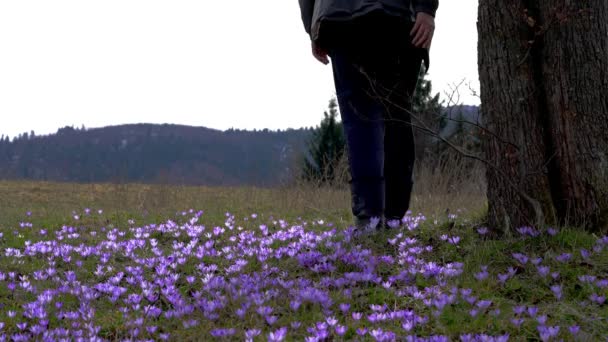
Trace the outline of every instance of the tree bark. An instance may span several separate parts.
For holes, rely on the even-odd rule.
[[[480,0],[478,25],[479,39],[479,71],[481,86],[482,111],[488,127],[496,136],[484,135],[484,151],[490,166],[487,171],[488,184],[489,224],[502,231],[525,225],[572,224],[597,229],[603,228],[608,218],[608,3],[602,0]]]

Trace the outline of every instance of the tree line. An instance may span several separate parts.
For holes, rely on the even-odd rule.
[[[0,179],[28,179],[50,181],[91,182],[128,182],[188,184],[201,185],[247,185],[274,186],[289,181],[293,173],[294,156],[305,152],[305,143],[312,132],[312,128],[294,129],[279,131],[262,130],[250,131],[234,129],[222,131],[205,128],[174,125],[161,125],[139,124],[90,129],[69,127],[60,128],[55,134],[40,136],[33,134],[23,134],[10,141],[7,136],[0,139]]]

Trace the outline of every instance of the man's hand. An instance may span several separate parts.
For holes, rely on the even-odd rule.
[[[416,18],[414,26],[410,33],[410,36],[413,36],[412,42],[416,47],[423,48],[430,48],[434,33],[435,28],[435,24],[434,17],[426,13],[422,12],[418,12]]]
[[[313,55],[317,60],[325,65],[329,64],[329,60],[327,52],[319,47],[319,46],[315,41],[311,41],[312,53]]]

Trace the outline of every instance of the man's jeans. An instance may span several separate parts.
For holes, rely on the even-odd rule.
[[[406,33],[402,44],[393,44],[372,39],[362,41],[356,44],[345,44],[329,49],[333,69],[336,91],[342,120],[347,141],[348,158],[351,175],[352,212],[357,219],[364,220],[374,217],[384,218],[391,220],[403,218],[409,207],[413,181],[413,170],[415,158],[414,138],[411,123],[412,96],[415,90],[425,50],[413,47]]]

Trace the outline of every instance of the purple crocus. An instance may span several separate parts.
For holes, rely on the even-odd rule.
[[[593,293],[589,298],[591,301],[599,305],[603,305],[606,301],[606,297],[601,295],[596,294],[598,293]]]
[[[544,325],[545,325],[547,321],[547,317],[546,315],[542,315],[537,317],[536,316],[536,320],[539,324]]]
[[[518,328],[524,323],[524,319],[522,318],[513,318],[512,320],[511,318],[511,323]]]
[[[499,274],[497,275],[498,281],[502,284],[506,283],[506,281],[507,281],[511,278],[510,274],[506,273],[508,274]]]
[[[335,328],[336,334],[340,336],[342,336],[347,333],[348,328],[346,326],[342,325],[337,325]]]
[[[537,270],[538,274],[542,277],[546,277],[550,272],[550,267],[548,266],[537,266]]]
[[[475,274],[474,277],[479,281],[481,281],[485,279],[489,276],[489,273],[487,271],[488,266],[482,266],[481,268],[481,272]]]
[[[273,332],[269,333],[268,338],[268,342],[280,342],[284,340],[287,334],[287,328],[285,327],[283,327]]]
[[[406,331],[408,332],[412,330],[416,325],[416,323],[412,320],[405,320],[402,324],[402,328]]]
[[[524,265],[529,261],[529,257],[524,254],[520,253],[513,253],[512,256],[520,263]]]
[[[578,277],[579,281],[581,281],[583,283],[593,283],[596,279],[596,277],[591,275],[582,275]]]
[[[458,245],[461,239],[459,236],[453,236],[448,239],[448,243],[449,243],[453,245]]]
[[[539,332],[541,340],[544,341],[548,341],[559,334],[560,327],[558,326],[549,326],[539,325],[537,328]]]
[[[580,326],[576,325],[573,325],[568,328],[570,334],[574,336],[578,334],[580,330]]]
[[[573,256],[569,253],[562,253],[562,254],[556,257],[556,260],[562,263],[568,262],[571,258]]]
[[[516,306],[513,308],[513,312],[517,315],[522,315],[525,311],[526,313],[526,307],[524,306]]]
[[[560,285],[554,285],[550,287],[553,293],[558,300],[561,300],[562,298],[562,286]]]
[[[534,258],[530,260],[533,265],[538,266],[543,260],[543,258],[539,257],[535,258]]]
[[[246,338],[246,339],[251,340],[256,337],[260,335],[261,334],[261,330],[259,329],[249,329],[251,330],[247,330],[245,334]]]
[[[336,325],[338,322],[338,320],[333,317],[328,317],[326,320],[327,324],[332,327]]]
[[[476,303],[476,306],[481,309],[486,309],[492,305],[492,301],[486,300],[481,300]]]
[[[268,325],[273,325],[278,321],[278,317],[276,316],[266,316],[265,319]]]

